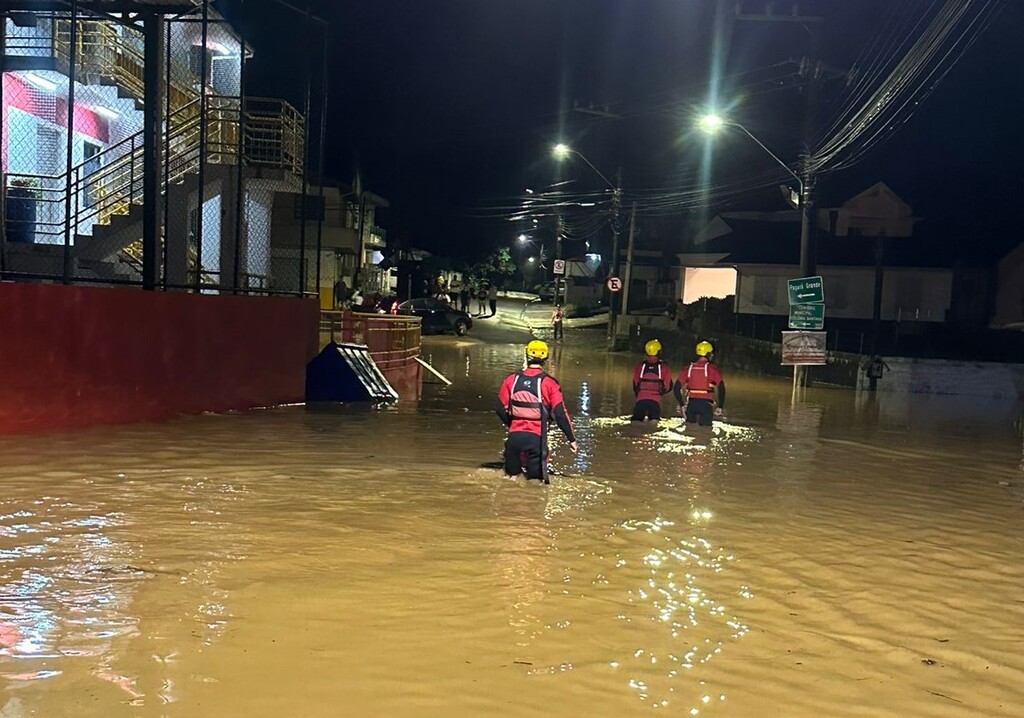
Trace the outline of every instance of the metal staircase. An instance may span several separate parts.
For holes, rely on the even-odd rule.
[[[24,202],[28,196],[35,204],[33,228],[37,244],[63,245],[69,226],[73,235],[73,255],[84,265],[107,265],[107,274],[118,275],[137,273],[141,252],[143,185],[143,133],[139,131],[112,145],[66,172],[56,175],[7,174],[4,205],[10,210],[12,198]],[[215,96],[207,95],[205,117],[201,117],[201,103],[197,91],[188,84],[190,71],[171,62],[170,83],[167,88],[170,110],[161,140],[165,160],[160,193],[169,199],[171,187],[194,182],[201,198],[205,188],[197,188],[201,160],[209,166],[274,168],[286,176],[300,177],[303,171],[304,118],[284,100]],[[80,83],[115,87],[119,96],[140,102],[144,94],[142,34],[107,22],[82,20],[77,30],[76,72]],[[53,56],[67,68],[70,55],[71,22],[58,17],[52,23]],[[7,228],[16,230],[23,219],[7,213]],[[205,154],[200,147],[201,124],[206,123]],[[192,269],[199,264],[194,248],[189,252]]]

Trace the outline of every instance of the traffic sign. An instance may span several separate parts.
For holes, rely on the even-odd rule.
[[[788,287],[789,303],[792,305],[824,303],[823,281],[821,276],[815,276],[788,280]]]
[[[826,342],[826,332],[798,331],[791,332],[782,332],[782,365],[823,365],[827,363]]]
[[[789,319],[789,329],[821,330],[824,324],[825,304],[794,304],[790,306]]]
[[[561,259],[556,259],[553,263],[553,273],[557,275],[564,275],[566,266],[565,260]]]
[[[609,277],[606,282],[607,288],[612,292],[619,292],[622,288],[622,281],[617,277]]]

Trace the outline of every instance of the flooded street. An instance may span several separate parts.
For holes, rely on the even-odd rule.
[[[427,384],[420,405],[314,413],[298,407],[46,436],[0,438],[0,717],[45,716],[499,716],[1019,716],[1024,704],[1024,478],[1020,438],[1012,426],[1020,407],[929,397],[858,398],[851,390],[814,390],[794,406],[788,382],[728,376],[729,423],[709,431],[665,422],[657,430],[629,425],[631,360],[569,347],[554,354],[549,369],[561,382],[582,443],[576,458],[559,442],[553,463],[561,472],[548,487],[506,479],[485,464],[498,460],[504,430],[492,412],[497,384],[520,363],[521,346],[442,338],[426,340],[423,353],[454,385]]]

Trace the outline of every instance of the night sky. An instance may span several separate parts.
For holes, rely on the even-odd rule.
[[[796,158],[802,126],[803,86],[796,61],[810,50],[808,34],[793,24],[737,23],[715,32],[715,0],[376,0],[372,2],[312,0],[312,11],[330,20],[327,63],[329,96],[326,175],[347,182],[359,167],[366,188],[391,200],[392,209],[381,221],[394,239],[452,256],[508,242],[520,229],[500,216],[525,190],[568,178],[573,192],[600,191],[604,183],[580,162],[559,165],[549,155],[552,143],[566,140],[611,178],[620,166],[627,195],[650,188],[685,189],[697,186],[705,139],[692,131],[694,118],[708,104],[710,76],[719,75],[719,102],[786,161]],[[882,179],[938,228],[937,241],[959,245],[968,233],[978,250],[996,256],[1022,239],[1016,219],[1024,155],[1019,121],[1024,102],[1018,30],[1024,26],[1024,2],[1004,2],[999,15],[901,128],[856,166],[827,176],[820,185],[824,204],[835,203]],[[319,29],[310,42],[294,42],[304,29],[301,16],[268,0],[235,0],[222,6],[247,35],[257,54],[249,66],[249,93],[285,96],[302,109],[303,69],[308,61],[314,69],[314,108],[319,100]],[[843,94],[845,72],[883,30],[891,0],[806,0],[803,11],[822,15],[820,55],[837,74],[822,85],[820,122]],[[725,185],[774,170],[771,159],[744,137],[716,138],[710,180]],[[740,195],[711,208],[784,208],[777,189]],[[598,117],[573,110],[573,102],[605,108],[618,118]],[[926,12],[941,2],[902,0],[899,4]],[[750,13],[764,5],[747,0]]]

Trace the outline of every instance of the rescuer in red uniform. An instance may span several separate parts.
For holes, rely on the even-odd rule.
[[[702,341],[696,345],[697,360],[681,371],[674,386],[674,392],[681,409],[685,409],[686,422],[690,423],[697,422],[702,426],[711,426],[713,417],[721,414],[724,407],[726,392],[724,380],[718,368],[710,362],[709,358],[713,351],[712,345],[706,341]],[[717,403],[715,396],[717,390]]]
[[[553,420],[568,440],[573,453],[578,447],[570,417],[565,407],[560,387],[557,381],[542,370],[549,353],[548,345],[536,339],[526,346],[526,368],[510,375],[503,382],[498,393],[497,414],[509,431],[505,444],[504,469],[507,476],[518,476],[525,468],[527,477],[548,483],[548,427]]]
[[[636,399],[631,421],[658,421],[661,417],[661,397],[673,390],[671,371],[667,363],[660,359],[661,344],[656,338],[645,343],[645,360],[637,364],[634,369],[632,386]]]

